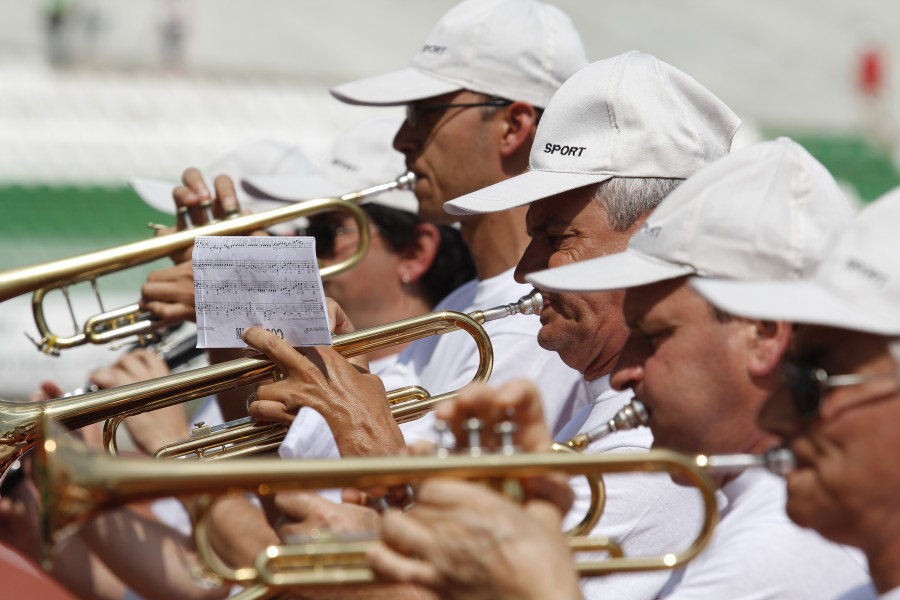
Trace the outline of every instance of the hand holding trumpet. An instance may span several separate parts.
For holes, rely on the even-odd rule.
[[[562,532],[562,518],[572,503],[572,492],[562,475],[521,480],[525,500],[521,506],[482,485],[465,482],[436,479],[426,480],[417,488],[414,506],[405,513],[390,513],[382,519],[382,543],[372,546],[367,557],[378,575],[386,579],[423,585],[439,593],[443,598],[579,598],[580,591],[570,549]],[[515,381],[494,390],[486,386],[468,386],[455,399],[444,402],[437,410],[437,417],[447,422],[456,439],[456,451],[465,453],[472,450],[473,441],[481,452],[501,451],[511,442],[524,452],[549,451],[552,441],[545,423],[537,390],[529,382]],[[470,432],[475,420],[481,426],[477,436],[472,436]]]

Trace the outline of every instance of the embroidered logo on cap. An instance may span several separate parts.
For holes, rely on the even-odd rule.
[[[354,172],[358,170],[357,166],[342,160],[339,158],[335,158],[330,162],[333,166],[341,168],[345,170]]]
[[[645,222],[641,227],[638,234],[648,236],[654,238],[658,238],[661,230],[661,226],[651,227]]]
[[[558,153],[563,156],[581,156],[586,147],[571,146],[567,145],[553,144],[549,142],[545,144],[544,153],[553,154]]]
[[[856,273],[869,280],[879,286],[884,286],[888,279],[887,275],[876,269],[863,263],[856,259],[850,257],[845,264],[847,269]]]
[[[427,53],[438,55],[442,54],[447,50],[446,46],[445,46],[427,44],[422,47],[422,52]]]

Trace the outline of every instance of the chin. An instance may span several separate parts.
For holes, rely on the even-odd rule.
[[[557,353],[562,361],[568,366],[583,373],[583,366],[580,361],[580,357],[577,351],[580,347],[577,341],[572,342],[563,335],[558,332],[554,332],[549,325],[542,326],[537,335],[537,341],[540,347],[548,351]]]
[[[827,504],[819,501],[821,499],[811,479],[813,475],[809,468],[800,468],[791,472],[785,478],[787,492],[786,511],[790,519],[799,526],[809,528],[817,531],[824,536],[834,540],[835,533],[832,527],[842,521],[842,517],[829,508]]]

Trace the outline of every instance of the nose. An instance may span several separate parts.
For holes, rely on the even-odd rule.
[[[620,391],[636,387],[644,378],[644,366],[643,353],[639,351],[637,341],[634,335],[629,335],[623,350],[622,350],[610,376],[610,383],[613,389]]]
[[[418,138],[415,134],[415,129],[409,125],[408,121],[404,120],[400,128],[395,135],[393,142],[393,147],[398,151],[408,156],[416,151],[418,147]]]
[[[791,400],[786,386],[782,385],[772,393],[763,405],[757,418],[759,428],[784,438],[796,436],[800,431],[802,422]]]
[[[546,269],[547,261],[541,257],[537,247],[536,239],[532,238],[522,255],[518,263],[514,272],[514,279],[519,283],[526,283],[525,277],[529,274],[538,271]]]

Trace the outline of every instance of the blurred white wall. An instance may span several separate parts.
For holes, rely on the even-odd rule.
[[[882,0],[628,0],[558,0],[554,2],[573,17],[593,60],[633,49],[650,52],[688,72],[724,98],[733,108],[761,123],[809,127],[852,127],[859,119],[854,78],[859,49],[866,41],[881,40],[891,57],[900,53],[900,4]],[[315,0],[87,0],[71,0],[73,19],[80,22],[72,42],[97,64],[128,68],[159,65],[161,23],[170,5],[182,6],[187,21],[185,63],[188,72],[251,76],[274,75],[325,88],[345,80],[404,65],[437,19],[456,2],[449,0],[334,0],[326,3]],[[0,53],[41,52],[45,28],[41,14],[47,0],[0,0]],[[95,22],[97,33],[93,43],[87,44],[84,24]],[[889,64],[891,80],[895,80],[900,64],[892,59]]]

